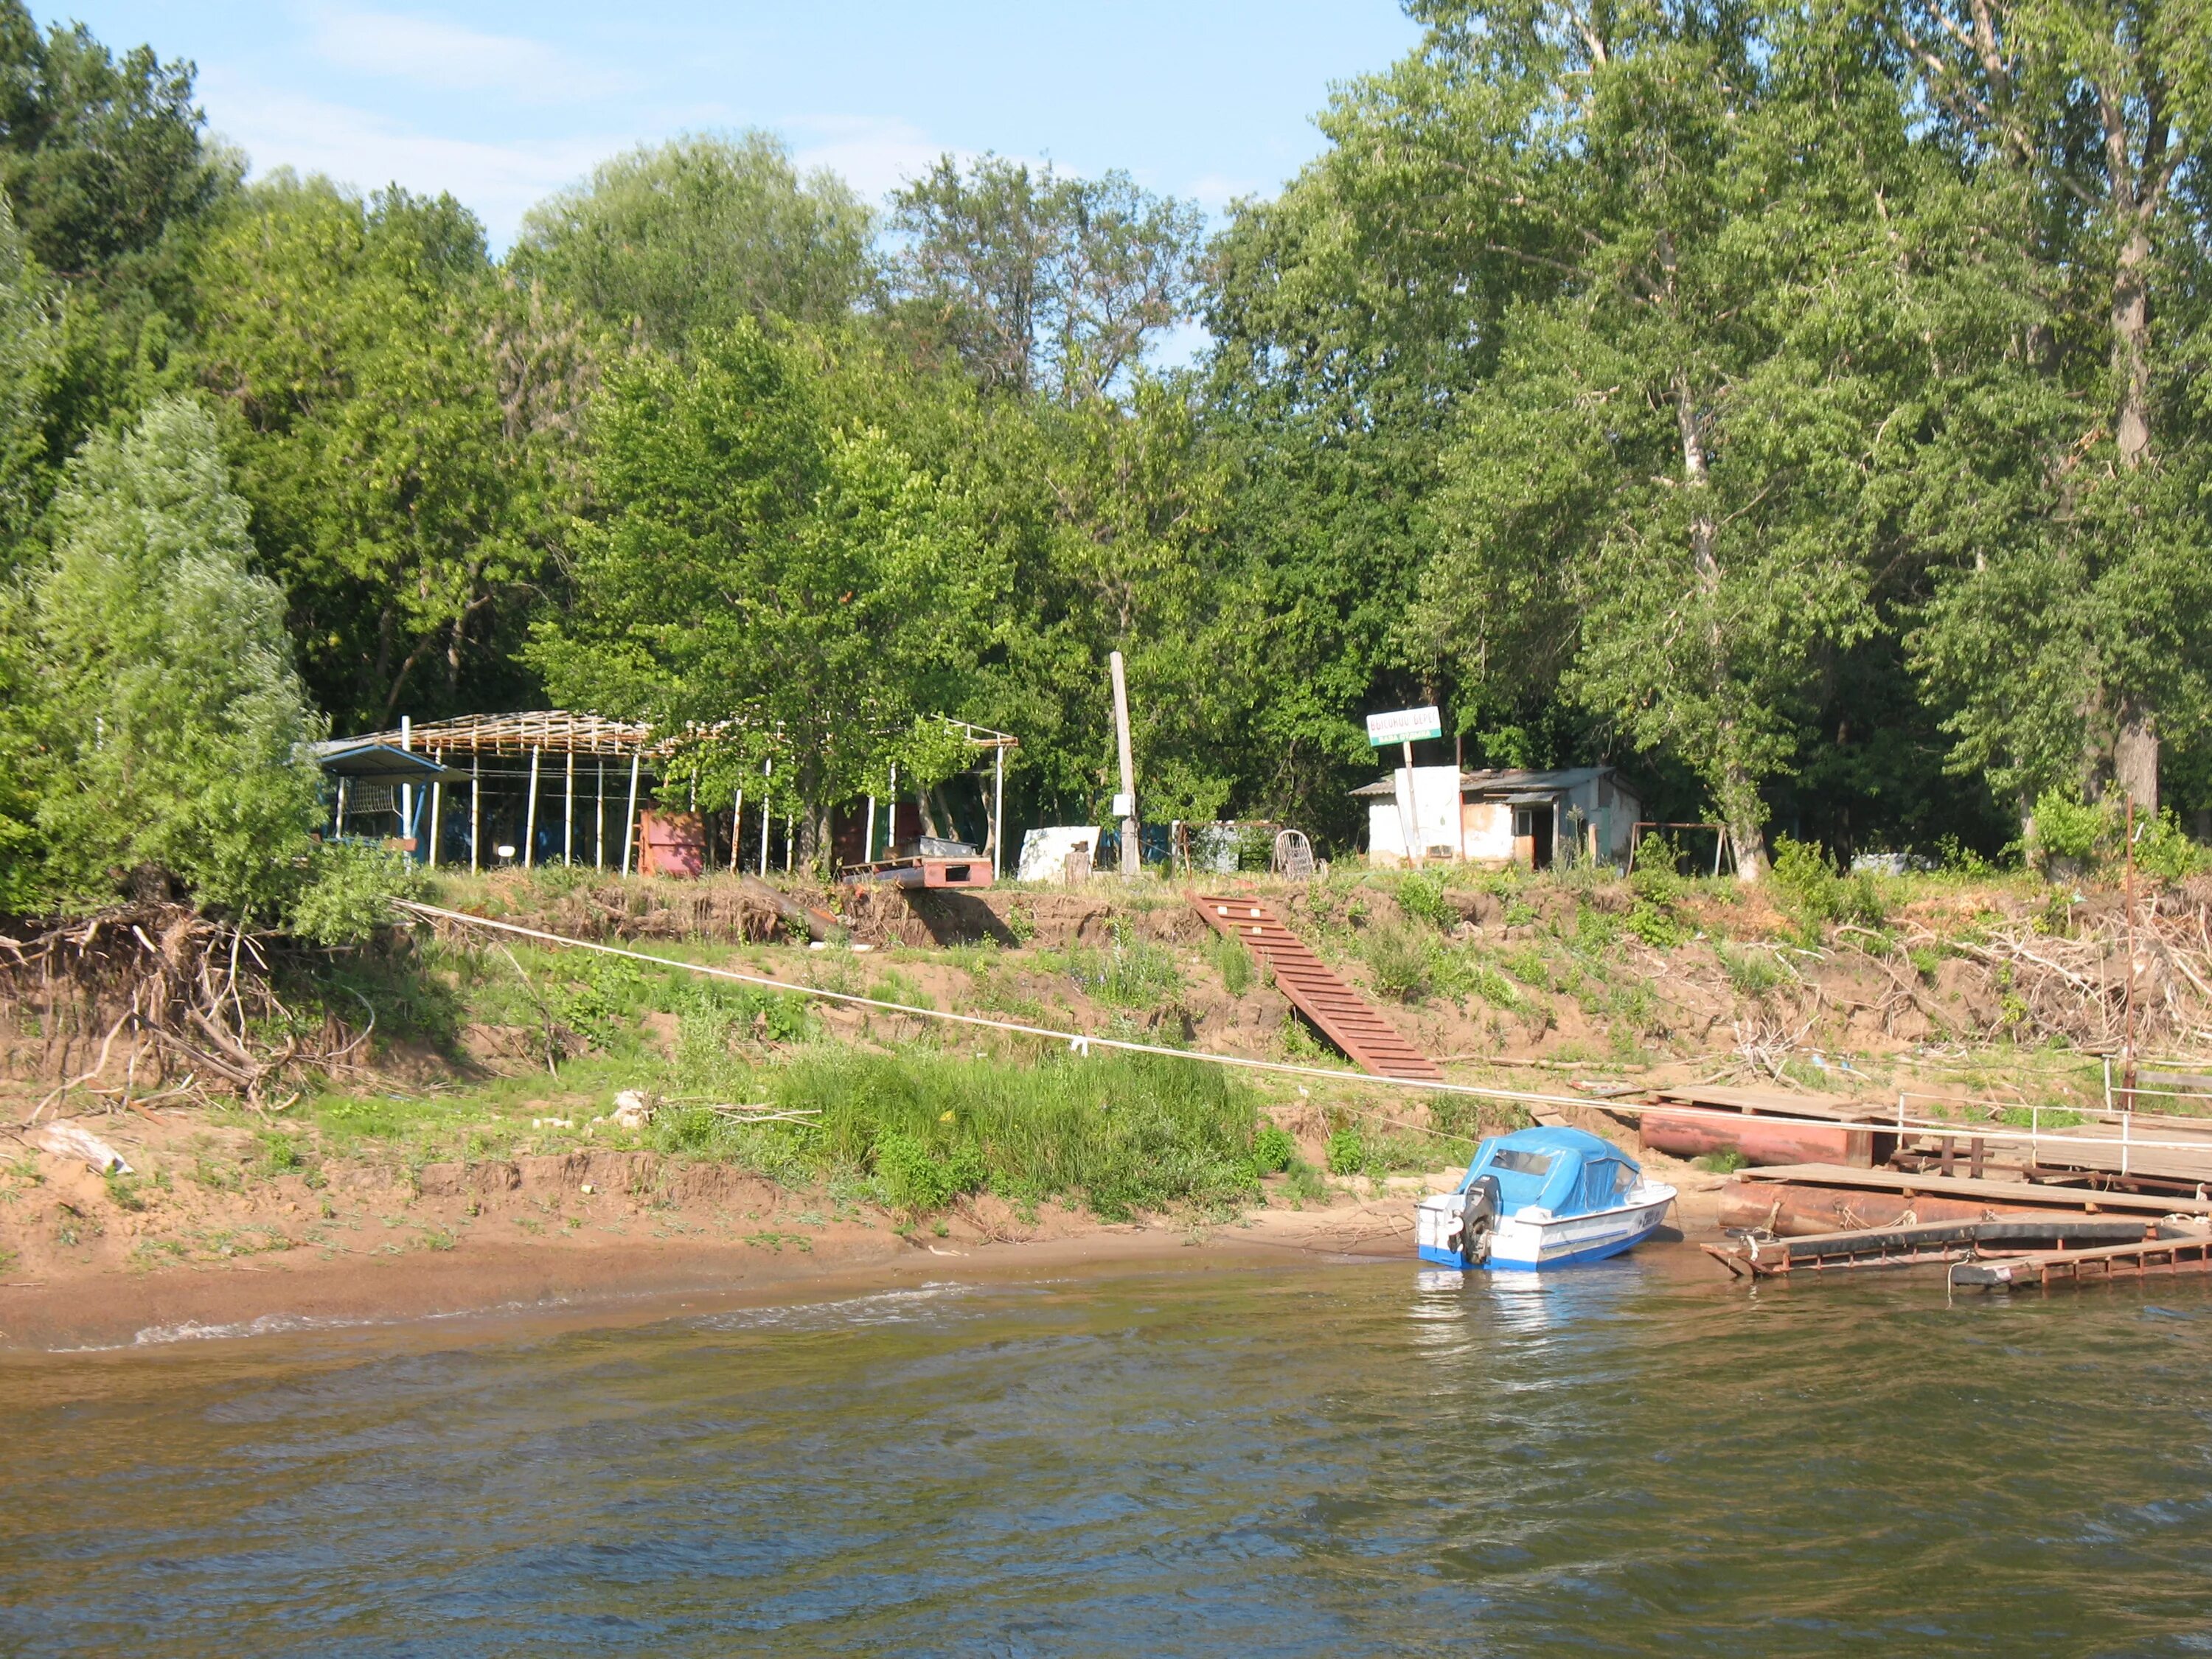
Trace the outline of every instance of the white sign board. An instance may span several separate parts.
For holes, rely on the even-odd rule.
[[[1056,881],[1061,878],[1068,853],[1079,850],[1094,857],[1101,830],[1097,826],[1056,826],[1029,830],[1025,836],[1018,866],[1018,878],[1024,881]]]
[[[1440,711],[1435,705],[1369,715],[1365,721],[1370,746],[1377,746],[1438,738],[1442,735]]]

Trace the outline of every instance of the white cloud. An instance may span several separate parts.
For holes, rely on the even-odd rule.
[[[1206,213],[1216,217],[1223,217],[1231,204],[1239,197],[1271,195],[1276,187],[1255,179],[1227,177],[1218,173],[1206,173],[1191,180],[1181,193],[1195,201]]]
[[[398,14],[323,7],[314,14],[313,49],[325,60],[343,69],[398,79],[444,91],[500,92],[525,103],[558,103],[636,90],[641,84],[636,76],[588,64],[545,43],[524,37],[486,33],[433,19]]]
[[[896,186],[925,172],[949,147],[933,142],[922,129],[898,118],[832,115],[791,118],[779,124],[793,149],[794,160],[803,169],[829,168],[839,174],[863,197],[882,202]],[[969,160],[968,152],[953,151],[957,160]]]
[[[390,119],[345,106],[267,90],[213,71],[203,78],[202,91],[214,124],[224,137],[246,150],[258,174],[288,166],[304,174],[319,173],[367,191],[394,182],[423,195],[449,191],[483,218],[495,252],[511,242],[525,210],[548,194],[586,175],[599,161],[629,145],[630,138],[578,137],[489,143],[421,133]]]

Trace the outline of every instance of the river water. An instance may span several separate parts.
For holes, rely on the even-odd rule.
[[[311,1332],[116,1353],[0,1359],[0,1654],[1392,1655],[2196,1654],[2212,1650],[2212,1297],[2203,1281],[1947,1303],[1940,1279],[1742,1289],[1674,1251],[1552,1277],[1535,1287],[1371,1264],[1173,1271],[981,1286],[942,1285],[612,1328]]]

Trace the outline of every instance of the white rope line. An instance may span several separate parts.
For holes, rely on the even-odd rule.
[[[1674,1103],[1639,1103],[1432,1080],[1366,1074],[1136,1042],[909,1005],[641,951],[407,900],[393,900],[395,906],[423,917],[500,932],[565,948],[587,951],[795,995],[1064,1043],[1079,1054],[1100,1048],[1351,1085],[1397,1088],[1483,1099],[1628,1113],[1663,1113],[1741,1126],[1751,1121],[1828,1127],[1829,1119],[1786,1118]],[[1834,1120],[1838,1128],[2047,1145],[2085,1145],[2132,1152],[2165,1150],[2200,1152],[2212,1161],[2212,1139],[2176,1141],[2067,1135],[2062,1131],[2008,1128],[1899,1116],[1858,1121]]]

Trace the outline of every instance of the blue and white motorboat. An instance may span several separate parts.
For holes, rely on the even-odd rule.
[[[1443,1266],[1527,1271],[1593,1262],[1625,1252],[1660,1226],[1677,1194],[1671,1185],[1645,1180],[1637,1161],[1600,1136],[1569,1127],[1538,1127],[1485,1139],[1455,1190],[1420,1200],[1417,1213],[1417,1242],[1421,1260]]]

